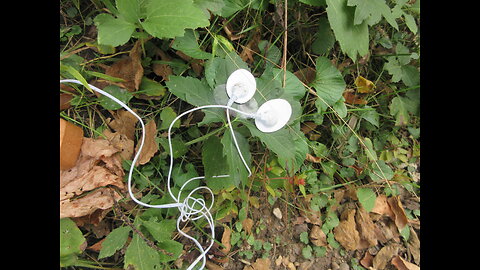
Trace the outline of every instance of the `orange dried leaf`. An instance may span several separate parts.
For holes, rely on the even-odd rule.
[[[403,258],[399,256],[395,256],[391,261],[392,265],[394,265],[397,269],[398,270],[420,270],[420,267],[403,259]]]
[[[401,202],[399,198],[399,196],[395,196],[388,198],[388,204],[395,216],[394,220],[399,232],[408,224],[408,220]]]
[[[360,237],[359,233],[356,229],[355,217],[356,209],[347,209],[343,214],[342,212],[342,217],[345,216],[347,217],[341,220],[338,226],[334,228],[334,237],[345,249],[350,250],[356,250],[359,245]]]
[[[228,226],[224,226],[224,230],[221,241],[225,248],[221,249],[221,250],[224,255],[226,255],[230,252],[231,248],[231,242],[230,244],[231,234],[231,230]]]
[[[123,109],[119,110],[117,110],[117,112],[114,116],[115,119],[109,122],[108,125],[113,129],[119,133],[122,134],[126,135],[130,140],[134,140],[135,138],[135,126],[138,121],[138,120],[134,115],[127,111]]]
[[[148,163],[150,160],[159,149],[158,143],[157,143],[155,139],[157,134],[157,129],[156,124],[154,120],[150,120],[145,126],[145,141],[139,157],[137,161],[137,166],[138,164],[142,165]],[[138,151],[140,144],[137,144],[135,151],[136,152]]]
[[[111,76],[123,79],[126,81],[119,84],[131,92],[138,90],[144,73],[144,70],[141,64],[141,40],[138,40],[133,47],[130,52],[128,57],[120,60],[116,62],[112,65],[106,68],[105,74]]]
[[[343,94],[344,99],[345,97],[345,102],[352,105],[363,105],[367,104],[367,101],[365,100],[354,92],[355,91],[351,89],[347,89]]]

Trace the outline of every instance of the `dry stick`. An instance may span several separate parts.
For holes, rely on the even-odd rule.
[[[114,203],[113,207],[115,211],[119,213],[120,215],[121,220],[125,222],[134,232],[135,233],[139,235],[139,237],[143,239],[149,246],[157,251],[169,256],[173,256],[173,253],[171,253],[158,247],[158,246],[154,244],[154,242],[144,236],[144,234],[133,225],[128,217],[125,216],[125,215],[118,204],[118,203],[114,198],[112,189],[110,189],[110,194]]]
[[[288,0],[285,0],[284,9],[284,37],[283,56],[283,61],[282,65],[284,70],[283,83],[283,88],[287,87],[286,86],[286,75],[287,55],[287,39],[288,33],[287,14]]]

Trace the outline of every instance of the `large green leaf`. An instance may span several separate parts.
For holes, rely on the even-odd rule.
[[[321,97],[327,104],[331,106],[341,99],[344,90],[346,86],[346,84],[341,73],[332,64],[326,57],[318,57],[316,61],[316,76],[314,82],[311,84],[315,89],[319,97]]]
[[[224,58],[220,57],[216,57],[210,60],[206,61],[205,66],[205,78],[208,84],[212,89],[219,85],[226,84],[228,78],[231,73],[240,68],[244,69],[249,70],[248,66],[235,52],[231,52],[226,54]]]
[[[187,77],[177,76],[171,75],[166,83],[166,85],[169,91],[179,98],[195,106],[200,106],[212,104],[216,104],[213,96],[213,92],[208,86],[205,82],[192,77]]]
[[[224,157],[223,152],[223,146],[220,139],[215,136],[210,136],[204,143],[202,150],[202,162],[204,166],[205,177],[207,185],[210,188],[215,192],[224,189],[231,187],[235,185],[232,178],[213,178],[212,176],[224,175],[228,174],[228,165],[227,161]]]
[[[117,251],[121,249],[125,244],[128,238],[129,233],[131,230],[131,228],[127,226],[122,226],[124,227],[120,227],[116,228],[110,232],[102,243],[102,247],[99,254],[98,259],[102,259],[113,255]]]
[[[73,221],[69,218],[61,218],[60,221],[60,266],[67,266],[74,265],[77,259],[77,255],[83,252],[82,246],[86,240],[81,232]]]
[[[356,6],[354,20],[355,25],[361,24],[365,19],[369,25],[373,25],[379,22],[382,16],[386,19],[389,24],[397,30],[398,30],[398,26],[393,15],[391,10],[384,0],[348,0],[348,6]]]
[[[265,146],[276,154],[278,158],[286,163],[279,164],[284,168],[288,167],[291,168],[291,163],[296,161],[296,152],[291,150],[295,148],[294,138],[286,128],[283,128],[277,131],[270,133],[265,133],[260,131],[254,124],[247,120],[241,120],[244,125],[249,129],[251,134],[259,139]]]
[[[160,259],[159,252],[149,246],[138,234],[134,234],[134,235],[125,253],[124,260],[124,268],[127,269],[131,266],[135,269],[141,270],[148,269],[162,269],[162,265],[160,263]]]
[[[147,221],[143,221],[141,222],[142,226],[144,226],[153,237],[155,240],[160,242],[170,240],[172,239],[172,233],[175,231],[176,227],[176,220],[172,219],[166,219],[158,222],[153,220]]]
[[[359,188],[356,193],[360,203],[367,212],[370,212],[373,208],[375,204],[376,199],[376,195],[374,191],[372,189],[368,188]]]
[[[116,5],[118,12],[118,17],[123,19],[127,22],[134,24],[138,22],[140,17],[141,17],[140,12],[140,0],[116,0]]]
[[[94,21],[98,31],[98,43],[104,45],[109,45],[114,47],[125,44],[127,42],[128,42],[132,34],[136,30],[136,25],[121,18],[115,18],[109,14],[100,14],[95,17]]]
[[[347,0],[326,0],[327,4],[326,10],[331,27],[333,29],[335,36],[339,43],[342,51],[344,52],[355,62],[358,54],[362,57],[368,53],[369,39],[368,26],[366,21],[363,22],[357,25],[354,24],[355,8],[347,5]]]
[[[182,52],[191,57],[197,59],[208,59],[213,55],[200,49],[197,39],[198,34],[197,32],[190,29],[186,29],[184,36],[180,37],[176,37],[172,45],[172,48],[182,51]]]
[[[232,135],[230,131],[225,132],[221,142],[223,146],[223,154],[227,162],[228,166],[228,173],[235,186],[240,187],[240,183],[242,186],[246,185],[248,174],[248,172],[243,163],[236,147],[233,140]],[[249,145],[248,140],[239,133],[234,131],[235,136],[239,146],[241,152],[248,166],[250,166],[251,160],[251,155],[249,149]]]
[[[209,17],[199,8],[193,4],[192,0],[178,0],[174,1],[156,0],[150,0],[145,4],[146,18],[141,24],[148,33],[158,38],[173,38],[179,36],[183,36],[185,28],[194,29],[201,27],[209,26]]]

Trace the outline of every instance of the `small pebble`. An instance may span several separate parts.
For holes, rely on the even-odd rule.
[[[274,208],[273,210],[273,214],[276,215],[274,216],[281,220],[282,218],[282,214],[280,209],[278,208]]]
[[[339,270],[340,268],[340,267],[336,262],[332,262],[331,265],[331,269],[334,270]]]

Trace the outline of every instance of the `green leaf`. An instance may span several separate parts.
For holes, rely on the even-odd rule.
[[[166,85],[169,91],[179,98],[195,106],[201,106],[205,105],[216,104],[213,96],[213,92],[208,86],[205,82],[192,77],[187,77],[177,76],[171,75],[166,83]]]
[[[101,259],[112,256],[117,251],[121,249],[125,244],[128,238],[129,233],[131,230],[131,228],[127,226],[122,226],[124,227],[120,227],[116,228],[110,232],[102,243],[102,247],[99,254],[98,259]]]
[[[165,87],[161,84],[153,80],[149,79],[146,77],[142,77],[141,83],[139,87],[139,90],[135,92],[136,94],[141,93],[143,93],[149,96],[151,96],[160,97],[164,95],[166,91]]]
[[[160,262],[167,262],[176,260],[181,255],[183,248],[183,244],[173,240],[167,240],[158,243],[157,246],[162,249],[173,254],[172,256],[167,255],[163,253],[162,252],[158,253],[160,258]],[[162,268],[157,268],[160,269],[164,269]]]
[[[223,0],[194,0],[194,4],[198,7],[202,9],[208,14],[208,9],[211,13],[215,15],[220,15],[220,11],[221,11],[225,4]]]
[[[294,159],[292,160],[285,159],[285,155],[279,155],[278,158],[278,162],[281,164],[286,164],[287,166],[282,168],[288,168],[289,172],[291,173],[295,173],[300,169],[303,164],[305,159],[306,159],[306,155],[309,151],[308,143],[306,138],[305,138],[302,133],[301,137],[295,136],[294,139],[294,151]]]
[[[134,269],[161,269],[163,268],[160,263],[160,259],[159,252],[149,246],[144,240],[140,238],[138,234],[134,234],[134,235],[125,253],[124,260],[124,268],[127,269],[131,266]]]
[[[410,119],[409,113],[412,109],[409,102],[409,99],[405,97],[398,96],[393,98],[389,106],[390,112],[391,115],[395,117],[395,125],[398,126],[402,126],[407,125]]]
[[[335,38],[330,25],[327,18],[325,17],[320,17],[318,21],[319,28],[318,29],[317,33],[315,34],[316,38],[312,44],[312,51],[316,54],[322,55],[327,53],[333,46],[335,42]]]
[[[204,166],[205,177],[207,185],[210,188],[215,192],[224,189],[235,186],[235,183],[233,182],[233,178],[214,178],[211,176],[216,176],[228,174],[228,165],[227,161],[224,157],[223,150],[223,146],[220,139],[215,136],[211,136],[204,142],[202,150],[202,162]]]
[[[138,22],[140,17],[140,4],[139,0],[116,0],[116,5],[118,12],[119,12],[118,17],[123,19],[127,22],[134,24]]]
[[[96,26],[98,31],[98,43],[104,45],[109,45],[114,47],[125,44],[129,41],[132,34],[136,30],[136,25],[121,18],[115,18],[109,14],[104,13],[96,16],[94,20]]]
[[[64,267],[74,265],[77,259],[77,255],[82,253],[83,250],[82,247],[86,240],[82,233],[78,228],[76,224],[69,218],[61,218],[60,221],[60,266]]]
[[[366,105],[364,108],[370,110],[367,110],[363,111],[360,115],[362,119],[364,119],[370,123],[378,128],[379,126],[379,115],[377,111],[369,106]]]
[[[379,22],[382,16],[386,19],[389,24],[397,30],[398,30],[398,26],[393,15],[392,14],[391,10],[384,0],[348,0],[348,6],[356,6],[354,20],[355,25],[361,24],[363,21],[368,19],[368,24],[373,25]]]
[[[312,247],[308,245],[306,247],[302,248],[302,254],[305,259],[310,259],[312,256]]]
[[[195,30],[187,29],[183,37],[176,37],[172,45],[172,48],[179,50],[191,57],[197,59],[209,59],[213,55],[200,49],[197,39],[198,34]]]
[[[376,152],[373,147],[372,140],[371,142],[370,138],[365,137],[364,139],[363,137],[363,141],[366,147],[366,149],[364,149],[365,153],[369,159],[373,161],[377,160],[377,156]]]
[[[102,89],[124,103],[127,104],[133,96],[128,90],[119,87],[115,85],[110,85]],[[117,110],[123,107],[108,97],[102,95],[98,99],[99,104],[103,107],[108,110]]]
[[[155,240],[160,242],[170,240],[172,239],[172,233],[175,231],[176,227],[176,220],[172,219],[166,219],[158,222],[154,221],[142,221],[142,226],[144,226],[153,237]]]
[[[258,44],[258,48],[259,48],[261,53],[266,59],[262,58],[262,62],[265,62],[265,69],[271,68],[278,64],[282,56],[282,53],[278,47],[266,40],[261,40]]]
[[[407,26],[413,34],[416,34],[418,30],[418,28],[415,20],[413,16],[409,14],[404,13],[405,22]]]
[[[228,77],[232,73],[236,70],[241,68],[249,70],[248,66],[235,52],[231,52],[227,54],[226,53],[225,58],[219,57],[215,57],[212,59],[205,62],[205,78],[209,86],[213,89],[219,85],[226,84]]]
[[[325,0],[299,0],[299,2],[313,6],[325,6]]]
[[[315,79],[311,84],[315,89],[319,97],[323,99],[325,102],[331,106],[341,99],[344,90],[346,86],[346,84],[341,74],[336,67],[332,65],[330,61],[325,57],[318,57],[316,61],[316,75]]]
[[[344,52],[355,62],[358,54],[362,57],[368,53],[369,39],[368,26],[366,21],[365,21],[358,25],[354,25],[355,8],[347,6],[347,0],[326,0],[327,6],[326,10],[331,27],[340,45],[342,51]]]
[[[386,180],[391,180],[393,177],[394,173],[390,167],[382,160],[377,160],[377,164],[373,163],[371,164],[372,168],[372,172],[369,173],[369,175],[372,180],[373,181],[378,182]]]
[[[153,36],[159,38],[173,38],[179,36],[183,36],[185,28],[194,29],[201,27],[209,26],[209,18],[203,11],[203,10],[194,5],[192,0],[178,0],[174,1],[154,0],[150,0],[145,4],[146,18],[141,24],[146,31]]]
[[[188,152],[188,149],[181,137],[181,135],[177,135],[171,139],[172,148],[173,152],[173,157],[176,158],[183,156],[184,154]],[[167,154],[170,155],[170,152],[167,138],[159,137],[161,138],[156,138],[157,142],[161,145]]]
[[[231,132],[227,131],[221,140],[223,147],[223,154],[226,160],[228,167],[228,171],[229,177],[236,187],[244,186],[247,184],[248,172],[245,167],[241,159],[235,146]],[[239,133],[234,131],[234,136],[235,136],[241,152],[248,166],[250,166],[251,162],[251,155],[249,149],[249,144],[247,139]]]
[[[368,188],[359,188],[356,193],[360,203],[367,212],[370,212],[373,208],[375,204],[376,196],[375,192],[372,189]]]
[[[310,243],[309,242],[308,232],[304,231],[305,232],[300,233],[300,241],[306,244]]]
[[[199,176],[195,168],[194,164],[190,163],[189,163],[185,165],[185,172],[182,168],[182,164],[175,164],[172,170],[172,178],[176,186],[181,187],[185,182],[194,177],[198,177]],[[185,189],[183,190],[191,190],[199,186],[200,184],[200,180],[193,180],[183,188]]]
[[[168,129],[172,122],[177,116],[177,115],[174,110],[170,107],[167,107],[163,108],[161,113],[160,114],[161,124],[159,128],[159,130],[168,130]],[[179,128],[180,126],[180,121],[178,121],[174,123],[172,128]]]
[[[249,121],[241,120],[244,125],[249,129],[252,136],[259,138],[266,147],[272,151],[278,156],[279,160],[287,161],[287,165],[283,162],[279,164],[284,169],[288,166],[291,170],[291,164],[296,159],[295,155],[295,151],[290,151],[295,148],[295,143],[291,135],[288,130],[284,128],[274,132],[270,133],[264,133],[257,129],[256,126]]]
[[[304,97],[307,91],[307,90],[303,85],[301,81],[294,74],[287,70],[286,69],[285,83],[285,87],[283,87],[284,91],[280,98],[296,100],[297,101]],[[280,82],[283,82],[284,69],[274,68],[272,70],[274,78]]]

